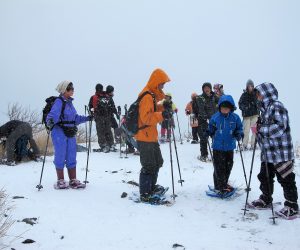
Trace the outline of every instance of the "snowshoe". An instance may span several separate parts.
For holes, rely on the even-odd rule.
[[[197,159],[203,162],[207,162],[212,161],[207,157],[209,156],[197,156]]]
[[[66,181],[61,179],[62,180],[58,180],[54,185],[54,188],[57,189],[68,189],[69,187],[69,186]]]
[[[138,150],[133,153],[135,155],[140,155],[140,152]]]
[[[258,210],[266,210],[271,209],[271,203],[267,203],[261,199],[259,199],[252,201],[253,202],[247,204],[247,207],[251,209]],[[281,202],[273,202],[273,206],[281,205]]]
[[[300,216],[299,211],[296,210],[290,207],[286,206],[280,210],[275,212],[275,214],[284,219],[288,220],[292,220],[298,218],[300,218]]]
[[[209,189],[210,190],[206,191],[206,195],[212,197],[216,198],[225,199],[230,197],[234,195],[237,189],[235,188],[231,189],[233,190],[227,189],[226,189],[221,192],[218,190],[216,190],[210,186],[209,185]]]
[[[155,185],[153,192],[153,194],[161,196],[161,197],[164,196],[169,189],[169,187],[164,187],[160,185]]]
[[[69,182],[69,186],[73,189],[84,189],[86,186],[86,184],[82,183],[78,180],[76,179],[71,180]]]
[[[199,142],[195,140],[193,140],[192,139],[191,144],[198,144]]]
[[[117,152],[117,147],[116,149],[115,145],[111,145],[113,146],[110,146],[109,151],[112,152]]]
[[[100,147],[102,148],[94,149],[93,148],[93,152],[103,152],[104,148],[105,147]]]

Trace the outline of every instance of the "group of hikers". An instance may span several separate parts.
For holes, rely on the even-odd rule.
[[[235,113],[236,107],[234,100],[231,95],[224,94],[223,85],[217,84],[213,86],[207,82],[202,85],[202,95],[193,93],[185,111],[190,118],[193,138],[192,143],[200,142],[201,154],[199,159],[205,163],[208,159],[208,150],[210,138],[212,139],[212,159],[214,167],[213,179],[214,183],[214,190],[220,197],[224,197],[234,189],[228,182],[233,165],[234,152],[237,142],[241,142],[241,150],[254,150],[257,141],[261,150],[261,167],[258,176],[262,193],[258,199],[249,203],[250,207],[260,209],[270,208],[273,200],[272,198],[275,174],[283,189],[285,199],[284,206],[279,212],[286,218],[298,215],[298,198],[295,177],[293,172],[294,154],[288,112],[284,106],[278,99],[278,91],[272,83],[263,83],[254,87],[253,80],[248,80],[245,91],[240,98],[238,105],[242,112],[243,120]],[[56,88],[60,98],[56,98],[46,118],[46,124],[51,134],[55,152],[54,160],[57,176],[57,181],[55,185],[56,189],[75,188],[84,188],[85,184],[80,182],[76,177],[76,139],[77,125],[90,121],[95,120],[97,131],[99,147],[98,152],[105,152],[116,151],[111,128],[113,123],[117,123],[114,116],[120,121],[120,113],[116,108],[113,100],[114,88],[109,85],[104,92],[101,84],[96,84],[96,93],[90,98],[89,107],[89,115],[82,116],[78,115],[72,103],[73,101],[74,87],[72,81],[63,81]],[[148,82],[144,88],[139,94],[135,105],[137,114],[136,119],[136,129],[126,138],[133,137],[140,155],[141,170],[139,176],[140,201],[153,204],[159,203],[162,186],[157,184],[158,174],[164,162],[160,148],[157,125],[161,123],[161,138],[165,139],[166,132],[169,140],[171,136],[171,128],[174,124],[173,116],[177,109],[172,100],[172,95],[163,93],[164,85],[170,82],[169,76],[162,69],[156,69],[152,73]],[[13,145],[25,129],[18,129],[18,125],[9,129],[5,125],[0,128],[0,137],[8,136],[7,145]],[[27,134],[36,156],[40,154],[32,138],[32,132],[22,123],[23,128],[28,130]],[[129,117],[133,112],[133,108],[129,107],[128,114],[123,121],[124,126],[128,125]],[[7,163],[12,161],[12,149],[7,150]],[[64,167],[68,169],[69,183],[64,180]],[[253,133],[249,146],[250,129]]]

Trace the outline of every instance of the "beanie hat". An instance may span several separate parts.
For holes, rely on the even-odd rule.
[[[109,94],[113,92],[114,92],[114,87],[110,85],[109,84],[106,88],[106,93]]]
[[[172,98],[172,94],[170,93],[166,93],[165,96],[167,96],[171,98]]]
[[[250,79],[249,79],[246,84],[246,86],[247,90],[249,86],[255,87],[254,86],[254,82]]]
[[[72,82],[67,80],[65,80],[61,82],[57,85],[56,90],[58,93],[63,94],[65,93],[67,88]]]
[[[209,87],[212,91],[212,87],[211,83],[207,82],[203,84],[202,87],[202,91],[204,91],[204,88],[207,87]]]
[[[99,83],[97,84],[96,84],[95,88],[96,92],[102,92],[103,90],[103,85]]]
[[[195,92],[191,94],[191,98],[193,99],[193,98],[197,97],[197,92],[196,94]]]

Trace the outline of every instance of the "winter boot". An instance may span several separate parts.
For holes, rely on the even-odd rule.
[[[80,181],[76,179],[73,179],[69,181],[69,185],[72,189],[76,189],[85,188],[86,186],[85,184],[80,182]]]
[[[68,189],[69,187],[65,180],[61,179],[59,180],[54,184],[54,188],[57,189]]]
[[[270,208],[270,203],[267,203],[263,200],[259,198],[259,199],[252,201],[249,205],[249,207],[256,209],[266,209]]]
[[[110,151],[110,147],[109,146],[105,146],[103,150],[104,153],[109,153]]]
[[[288,206],[283,206],[285,207],[280,210],[281,211],[276,212],[277,215],[284,218],[288,220],[292,220],[293,219],[298,218],[299,214],[299,211],[293,208]]]
[[[191,144],[198,144],[198,141],[197,140],[193,140],[192,139]]]
[[[110,152],[117,152],[117,150],[115,146],[116,145],[114,145],[110,146],[110,150],[109,148]]]
[[[152,185],[153,181],[152,178],[153,178],[152,174],[145,173],[141,172],[140,175],[139,181],[139,185],[140,195],[143,196],[147,197],[146,196],[151,194],[152,192]]]
[[[16,162],[14,161],[6,161],[5,165],[6,164],[8,166],[16,166]]]

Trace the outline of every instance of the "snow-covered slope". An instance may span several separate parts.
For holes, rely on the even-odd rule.
[[[52,157],[47,158],[42,185],[45,187],[40,191],[35,188],[38,183],[41,169],[41,163],[25,163],[14,167],[0,166],[0,186],[5,188],[10,196],[24,196],[26,199],[11,199],[13,206],[12,217],[16,221],[8,233],[9,235],[3,243],[14,249],[41,249],[50,250],[85,249],[172,249],[174,244],[181,244],[187,249],[197,250],[204,249],[300,249],[299,234],[300,220],[289,221],[277,220],[277,225],[272,225],[269,219],[272,211],[250,211],[251,216],[243,217],[242,212],[246,196],[244,194],[231,200],[217,200],[206,196],[205,192],[208,184],[212,184],[213,167],[211,163],[200,163],[196,158],[199,153],[199,145],[186,144],[177,144],[180,160],[182,175],[185,180],[183,187],[176,183],[175,190],[178,196],[174,205],[170,207],[164,206],[155,206],[135,203],[127,198],[121,198],[121,193],[126,192],[130,195],[138,191],[137,187],[125,183],[132,180],[138,182],[140,165],[138,156],[131,156],[127,159],[119,159],[119,153],[92,153],[90,160],[90,170],[88,174],[89,184],[85,190],[53,190],[53,184],[56,180]],[[159,176],[159,183],[170,188],[168,197],[171,193],[171,181],[168,143],[161,146],[165,162]],[[239,154],[235,154],[235,164],[230,178],[232,185],[245,187],[245,183]],[[258,182],[256,176],[259,170],[259,152],[257,152],[253,174],[252,191],[250,195],[250,200],[257,198],[260,194]],[[85,173],[86,153],[78,153],[78,178],[83,180]],[[281,188],[276,182],[274,201],[284,201]],[[38,217],[37,224],[32,226],[23,222],[16,222],[31,217]],[[245,162],[248,176],[251,162],[251,152],[245,152]],[[175,155],[174,153],[175,181],[179,180]],[[21,243],[26,239],[32,239],[36,243],[25,245]],[[298,174],[296,182],[300,183]],[[297,173],[300,167],[296,166]]]

